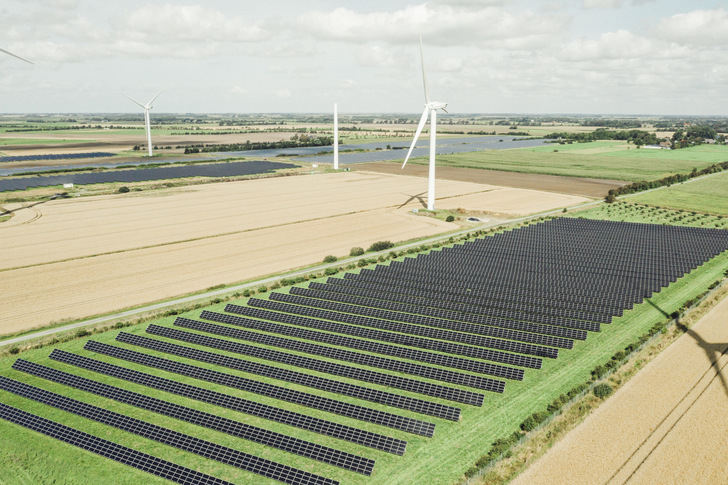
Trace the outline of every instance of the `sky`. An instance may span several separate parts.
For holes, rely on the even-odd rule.
[[[324,0],[290,1],[189,0],[181,1],[3,0],[0,4],[0,47],[34,62],[33,66],[0,52],[0,113],[120,113],[140,110],[124,94],[146,103],[161,89],[153,113],[328,113],[337,101],[340,113],[420,113],[424,102],[419,46],[420,32],[431,99],[448,103],[449,113],[597,114],[680,115],[728,116],[728,7],[724,2],[696,0],[437,0],[424,2],[393,0],[343,1]]]

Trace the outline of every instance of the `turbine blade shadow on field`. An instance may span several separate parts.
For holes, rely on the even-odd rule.
[[[695,340],[704,352],[714,368],[721,382],[727,397],[728,397],[728,382],[719,365],[719,361],[722,356],[728,352],[728,343],[713,343],[705,341],[698,333],[678,320],[676,325],[679,330],[688,335]]]
[[[414,195],[404,194],[402,194],[410,198],[409,199],[397,208],[401,208],[408,204],[415,199],[417,199],[423,207],[424,208],[428,207],[423,197],[424,193],[426,192],[422,192],[422,193]]]

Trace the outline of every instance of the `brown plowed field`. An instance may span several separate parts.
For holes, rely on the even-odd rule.
[[[364,173],[344,172],[337,173],[250,180],[116,195],[54,200],[17,211],[12,219],[0,225],[0,294],[2,298],[0,333],[10,333],[64,319],[76,319],[172,297],[226,283],[233,283],[320,262],[328,254],[345,256],[353,246],[367,247],[376,240],[402,241],[458,229],[458,225],[411,213],[422,204],[415,196],[426,190],[426,182],[417,177]],[[438,205],[520,215],[577,204],[586,201],[580,197],[443,180],[438,182]],[[18,208],[18,204],[5,204],[6,209]]]
[[[539,190],[589,197],[600,198],[604,197],[610,189],[623,186],[629,183],[624,181],[538,174],[533,174],[503,171],[470,169],[453,167],[437,167],[437,179],[453,180],[509,187]],[[369,163],[355,164],[350,165],[351,170],[395,174],[400,174],[424,177],[428,177],[428,166],[422,165],[408,164],[403,170],[399,164],[384,162],[373,162]]]
[[[728,298],[723,301],[630,380],[580,425],[513,481],[513,485],[560,484],[728,484],[728,318]]]

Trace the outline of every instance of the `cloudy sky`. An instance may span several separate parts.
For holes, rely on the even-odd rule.
[[[450,113],[566,113],[728,115],[728,11],[725,2],[696,0],[438,0],[296,1],[290,0],[244,1],[229,0],[183,1],[2,0],[0,7],[0,47],[34,61],[34,66],[0,53],[0,112],[126,112],[138,110],[121,92],[144,101],[163,89],[155,105],[155,112],[198,113],[329,112],[336,100],[341,113],[420,112],[424,96],[419,61],[418,35],[422,31],[431,98],[448,102]]]

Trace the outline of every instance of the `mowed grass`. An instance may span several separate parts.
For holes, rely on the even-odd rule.
[[[573,350],[561,350],[558,360],[544,359],[542,370],[526,370],[524,382],[508,381],[504,394],[487,393],[483,408],[468,406],[375,385],[214,350],[219,353],[328,378],[456,406],[463,409],[461,422],[454,423],[376,404],[176,357],[171,359],[298,390],[437,423],[435,436],[429,439],[221,386],[209,384],[88,352],[82,349],[84,343],[91,339],[167,358],[164,354],[113,342],[118,330],[57,345],[58,348],[144,372],[242,397],[278,407],[380,433],[409,441],[406,454],[400,457],[166,393],[55,362],[48,358],[51,347],[20,353],[20,358],[149,395],[375,459],[376,467],[372,477],[367,477],[261,445],[195,426],[36,378],[10,369],[15,357],[0,360],[0,374],[78,399],[240,450],[341,481],[346,484],[446,484],[456,482],[475,461],[486,453],[494,440],[511,434],[525,418],[534,412],[544,410],[549,402],[589,378],[591,370],[646,332],[655,323],[703,291],[728,268],[728,254],[724,253],[671,285],[666,289],[603,327],[601,333],[591,333],[586,341],[576,341]],[[0,436],[4,436],[0,465],[5,470],[0,483],[88,483],[90,476],[97,483],[166,483],[152,476],[0,420]],[[278,483],[232,467],[163,445],[0,391],[0,401],[110,440],[236,483],[257,484]],[[637,204],[619,203],[609,206],[571,215],[585,217],[643,222],[682,216],[678,211],[655,212]],[[144,335],[147,324],[124,328],[129,333]],[[680,224],[700,226],[705,220],[682,219]],[[175,317],[167,317],[153,323],[170,326]],[[198,319],[200,309],[181,316]],[[221,312],[223,304],[208,309]],[[717,224],[724,220],[709,216]]]
[[[656,180],[672,174],[689,172],[694,168],[701,169],[718,162],[728,160],[728,146],[714,145],[704,145],[677,150],[661,150],[640,148],[617,141],[598,141],[600,142],[565,144],[552,144],[531,148],[500,150],[490,150],[438,156],[437,166],[445,166],[581,177],[630,181]],[[428,164],[426,156],[412,159],[413,163]]]
[[[679,184],[631,197],[630,200],[651,205],[717,214],[728,215],[728,172],[722,172],[704,178]]]

